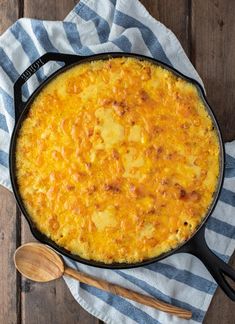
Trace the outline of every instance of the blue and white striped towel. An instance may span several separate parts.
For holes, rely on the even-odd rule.
[[[20,19],[5,32],[0,38],[0,183],[11,190],[8,169],[8,152],[11,133],[14,125],[13,84],[19,76],[33,61],[46,52],[50,51],[66,53],[75,53],[83,55],[109,51],[122,51],[139,53],[159,59],[175,67],[185,74],[196,79],[202,84],[201,80],[185,54],[180,44],[172,32],[159,22],[154,19],[137,0],[82,0],[73,10],[63,22],[42,21],[31,19]],[[83,271],[140,292],[153,296],[193,311],[193,317],[190,323],[202,322],[217,286],[212,278],[200,261],[191,255],[183,254],[177,254],[157,263],[140,268],[128,270],[102,270],[79,264],[67,259],[68,264]],[[184,323],[184,321],[150,308],[77,282],[71,279],[65,279],[75,299],[90,313],[108,323],[117,324],[146,323],[150,324],[165,323]],[[235,141],[226,145],[226,176],[223,189],[217,206],[207,225],[206,236],[209,245],[223,260],[227,261],[235,249]],[[24,92],[26,98],[43,78],[59,65],[54,64],[39,71],[36,77],[31,78]]]

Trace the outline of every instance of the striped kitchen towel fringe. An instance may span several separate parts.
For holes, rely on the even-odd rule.
[[[82,0],[63,21],[42,21],[31,19],[20,19],[7,30],[0,38],[0,183],[11,191],[8,167],[9,148],[10,138],[14,125],[13,84],[23,71],[40,56],[46,52],[56,52],[86,55],[103,52],[122,51],[142,54],[156,58],[176,68],[190,77],[195,79],[203,85],[200,78],[187,57],[175,35],[163,25],[152,17],[138,0]],[[110,270],[98,269],[74,262],[66,258],[66,262],[73,267],[85,272],[135,290],[188,309],[193,312],[193,316],[189,323],[201,323],[204,317],[217,286],[211,276],[200,261],[193,256],[184,254],[176,254],[156,263],[139,268],[128,270]],[[74,297],[88,312],[110,324],[131,323],[153,324],[162,323],[184,323],[184,320],[169,315],[151,308],[102,291],[84,284],[80,284],[72,279],[64,278]],[[225,145],[226,153],[226,169],[224,185],[216,208],[207,224],[206,237],[209,247],[221,258],[227,262],[235,247],[235,141]],[[61,66],[56,63],[46,65],[41,69],[28,81],[23,90],[24,99],[27,99],[37,85],[51,73]]]

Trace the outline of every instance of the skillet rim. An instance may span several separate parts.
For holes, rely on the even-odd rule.
[[[75,261],[94,267],[110,269],[129,269],[144,266],[161,260],[175,253],[183,252],[184,248],[190,244],[190,242],[205,225],[217,204],[224,180],[225,156],[224,144],[222,138],[221,131],[219,125],[212,109],[209,104],[203,88],[198,81],[185,75],[173,67],[159,60],[146,56],[134,53],[114,52],[108,52],[86,56],[73,55],[77,57],[77,61],[67,64],[61,68],[60,68],[41,83],[31,95],[25,104],[23,110],[20,114],[19,118],[16,123],[11,138],[9,160],[9,166],[10,176],[13,192],[19,208],[26,219],[29,225],[31,232],[36,239],[42,243],[46,244],[61,254]],[[27,116],[31,104],[40,91],[53,79],[62,73],[76,65],[96,60],[102,60],[116,57],[133,57],[142,60],[147,60],[172,72],[172,73],[196,86],[199,94],[210,116],[218,138],[220,151],[219,160],[220,165],[217,186],[213,196],[213,199],[202,221],[192,235],[185,241],[174,248],[158,256],[135,263],[114,263],[106,264],[106,263],[93,260],[87,260],[71,253],[67,250],[59,246],[53,241],[39,231],[34,224],[25,208],[19,192],[16,178],[15,159],[15,149],[18,136],[17,136],[23,121]]]

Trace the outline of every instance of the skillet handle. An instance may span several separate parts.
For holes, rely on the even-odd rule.
[[[228,265],[213,253],[209,248],[206,242],[205,237],[205,226],[203,226],[193,238],[178,251],[181,252],[189,253],[195,256],[201,260],[213,277],[218,284],[225,293],[231,300],[235,301],[235,291],[231,285],[226,281],[225,275],[227,276],[235,282],[235,271],[232,267]]]
[[[44,65],[48,62],[51,61],[57,61],[64,62],[66,67],[67,66],[78,61],[84,57],[81,56],[68,54],[54,53],[50,52],[52,53],[47,53],[42,56],[29,66],[21,75],[17,80],[14,85],[14,98],[15,114],[15,118],[17,122],[18,120],[20,115],[24,108],[26,104],[27,103],[22,101],[22,87],[25,82],[33,75]]]

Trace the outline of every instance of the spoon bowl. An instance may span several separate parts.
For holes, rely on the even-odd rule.
[[[39,243],[33,242],[21,246],[16,250],[14,256],[14,260],[15,266],[20,273],[27,278],[37,282],[48,282],[59,278],[63,276],[65,268],[62,258],[55,252],[51,249]]]

